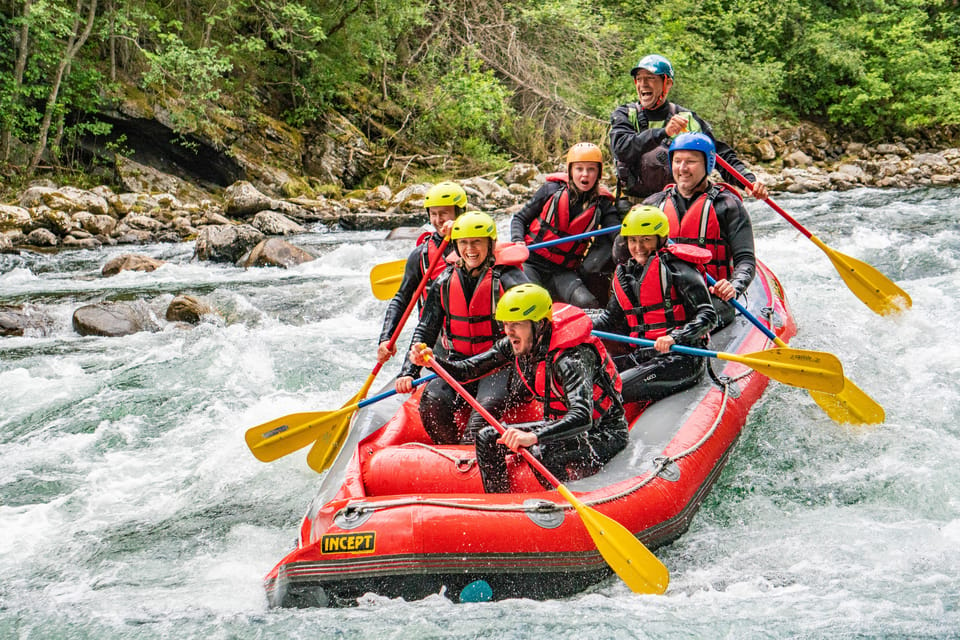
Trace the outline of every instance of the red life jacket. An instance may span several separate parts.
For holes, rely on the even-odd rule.
[[[472,356],[488,350],[503,334],[500,324],[495,320],[494,315],[497,303],[504,290],[500,280],[500,266],[519,266],[525,259],[525,253],[519,260],[515,252],[502,251],[498,242],[494,249],[495,263],[482,274],[469,300],[463,287],[464,272],[458,267],[453,268],[449,278],[443,281],[440,291],[440,302],[444,315],[443,342],[449,350],[464,356]]]
[[[421,250],[419,263],[421,278],[427,278],[427,282],[418,300],[418,304],[422,312],[422,307],[426,299],[430,286],[448,266],[447,261],[442,257],[433,262],[439,253],[442,240],[438,233],[424,233],[417,241],[418,246],[426,243],[426,250]],[[433,269],[428,271],[430,264],[434,264]]]
[[[558,384],[554,371],[555,363],[564,350],[583,344],[590,345],[597,353],[603,366],[600,376],[594,375],[593,388],[593,419],[596,423],[608,412],[613,402],[613,393],[622,391],[622,381],[613,362],[601,341],[591,334],[593,323],[579,307],[563,303],[554,303],[552,310],[552,334],[546,358],[537,364],[533,389],[522,373],[519,360],[515,360],[515,365],[525,385],[537,400],[543,403],[544,419],[555,420],[566,414],[569,409],[569,402],[566,397],[562,385]]]
[[[626,272],[623,265],[619,265],[612,280],[614,294],[626,317],[631,337],[640,337],[648,339],[655,339],[667,334],[670,330],[683,325],[688,319],[680,296],[673,284],[663,259],[664,252],[697,266],[698,270],[703,270],[702,266],[710,260],[711,256],[708,250],[690,245],[669,244],[649,258],[643,270],[637,290],[631,290],[625,279]]]
[[[544,242],[591,231],[597,228],[601,213],[596,199],[574,219],[570,220],[568,175],[564,173],[555,173],[547,176],[546,180],[565,184],[545,204],[540,214],[531,222],[524,239],[527,245]],[[575,241],[534,250],[537,255],[564,268],[572,270],[579,267],[590,245],[590,241]],[[599,197],[607,198],[612,201],[614,196],[602,185],[598,185]]]
[[[669,221],[670,227],[670,238],[681,244],[692,244],[709,250],[712,256],[706,267],[706,272],[716,279],[729,279],[733,271],[733,261],[726,242],[721,235],[719,224],[714,207],[714,199],[724,190],[729,191],[742,200],[738,192],[727,184],[719,183],[709,187],[706,192],[699,197],[680,219],[671,196],[673,192],[665,198],[661,206]],[[675,185],[670,185],[666,189],[673,189]]]

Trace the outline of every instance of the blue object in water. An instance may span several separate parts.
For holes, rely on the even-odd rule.
[[[493,592],[489,583],[482,579],[471,582],[461,590],[459,598],[461,603],[478,602],[486,602],[492,600]]]

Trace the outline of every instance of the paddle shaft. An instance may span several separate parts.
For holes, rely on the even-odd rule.
[[[430,358],[427,366],[431,368],[477,411],[482,417],[502,435],[506,432],[506,428],[434,359]],[[560,486],[561,482],[534,456],[525,448],[520,448],[518,452],[531,466],[548,480],[555,488]]]
[[[444,259],[444,251],[450,240],[450,236],[445,236],[439,246],[438,252],[430,262],[426,271],[399,321],[397,326],[388,344],[388,349],[392,350],[395,346],[404,325],[429,281],[428,275],[432,272],[438,261]],[[375,371],[379,371],[383,363],[378,362]]]
[[[813,239],[813,234],[802,225],[775,202],[768,197],[763,200],[807,238]],[[746,187],[752,189],[753,185],[749,180],[734,168],[717,153],[716,158],[717,163],[724,169],[732,175]]]
[[[530,250],[546,248],[570,242],[607,234],[621,230],[621,225],[614,225],[609,227],[605,227],[587,232],[553,240],[536,243],[526,246]]]
[[[629,336],[594,330],[592,334],[602,339],[605,339],[652,347],[656,341],[643,338],[633,338]],[[729,354],[675,344],[670,347],[670,350],[689,355],[728,359]]]

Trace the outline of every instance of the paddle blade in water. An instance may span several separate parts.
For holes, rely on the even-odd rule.
[[[323,432],[313,445],[307,455],[307,462],[309,467],[318,473],[324,472],[332,465],[343,445],[349,433],[349,427],[353,414],[346,416],[331,429]]]
[[[907,293],[874,267],[864,262],[833,250],[815,236],[811,236],[811,240],[825,252],[850,290],[875,313],[882,315],[898,314],[912,307],[912,300]]]
[[[636,593],[663,594],[669,585],[669,570],[650,550],[622,525],[614,520],[588,507],[581,502],[563,485],[559,484],[556,490],[573,505],[604,559],[617,575]]]
[[[885,412],[883,407],[875,401],[849,379],[845,379],[844,388],[837,395],[810,390],[810,395],[831,419],[842,424],[879,424],[885,421]]]

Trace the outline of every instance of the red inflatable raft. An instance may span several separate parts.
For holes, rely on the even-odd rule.
[[[348,440],[301,523],[297,545],[264,579],[271,606],[336,606],[353,604],[366,592],[415,600],[441,592],[456,600],[520,597],[539,599],[569,596],[612,574],[571,505],[553,490],[545,490],[519,458],[510,465],[513,494],[484,494],[472,446],[440,446],[432,444],[422,428],[417,411],[419,391],[408,398],[390,398],[358,411]],[[681,536],[720,473],[750,409],[765,389],[769,379],[737,362],[712,360],[712,374],[695,387],[646,407],[628,406],[632,442],[596,475],[566,483],[582,502],[621,523],[652,550]],[[778,281],[768,269],[758,264],[757,276],[741,302],[786,341],[795,334],[795,325]],[[712,337],[711,349],[744,355],[772,347],[767,337],[739,315],[734,323]],[[528,407],[502,420],[507,423],[532,419],[533,407]]]

